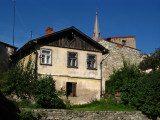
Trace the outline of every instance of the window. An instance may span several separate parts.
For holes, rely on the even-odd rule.
[[[126,45],[126,40],[122,40],[122,45]]]
[[[41,64],[47,64],[51,65],[51,50],[45,49],[41,49],[41,57],[40,55],[41,59]]]
[[[97,59],[96,55],[88,54],[87,59],[87,68],[90,69],[96,69],[97,67]]]
[[[76,87],[77,83],[75,82],[67,82],[66,85],[66,92],[67,96],[77,97],[76,96]]]
[[[68,52],[68,67],[77,68],[78,66],[78,57],[77,53],[73,52]]]

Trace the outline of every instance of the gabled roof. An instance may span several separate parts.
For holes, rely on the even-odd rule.
[[[73,26],[53,33],[52,33],[48,35],[45,35],[41,37],[31,40],[28,42],[15,53],[15,54],[22,53],[25,49],[29,49],[35,45],[40,42],[43,42],[43,39],[48,39],[46,38],[54,37],[60,35],[60,34],[71,30],[78,33],[79,34],[84,37],[85,37],[85,40],[86,38],[88,42],[93,45],[98,49],[104,54],[108,53],[108,49],[107,49],[101,45],[97,42],[92,39],[88,36]]]
[[[121,37],[108,37],[111,38],[135,38],[135,36],[123,36]]]
[[[0,41],[0,44],[2,44],[8,47],[14,48],[16,51],[17,47],[11,45]]]

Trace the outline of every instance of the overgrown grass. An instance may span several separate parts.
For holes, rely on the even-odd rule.
[[[81,105],[77,105],[71,106],[70,110],[74,110],[87,111],[136,111],[136,108],[128,107],[130,106],[125,106],[121,104],[118,104],[112,101],[107,101],[103,99],[99,101],[97,100],[95,100],[90,103]]]
[[[90,103],[86,104],[78,105],[74,105],[67,109],[68,110],[72,110],[87,111],[136,111],[136,108],[134,108],[120,104],[118,104],[109,99],[108,101],[107,101],[103,99],[99,100],[100,101],[96,100],[92,100]],[[15,104],[20,108],[25,108],[36,109],[40,109],[41,107],[36,104],[32,104],[30,101],[26,100],[21,100],[23,101],[16,102],[14,101]]]

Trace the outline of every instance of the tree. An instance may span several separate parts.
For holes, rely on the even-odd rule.
[[[154,71],[158,68],[160,68],[160,48],[157,48],[155,52],[152,56],[148,56],[145,58],[144,59],[139,65],[139,68],[142,70],[152,69]]]
[[[142,74],[137,66],[133,64],[132,66],[128,61],[127,63],[124,59],[123,63],[123,67],[116,71],[111,75],[109,80],[107,81],[106,82],[106,89],[108,93],[114,95],[118,92],[122,92],[121,99],[121,103],[125,104],[126,105],[130,105],[132,103],[132,99],[134,95],[135,88],[137,84],[138,79],[144,75]]]
[[[160,115],[160,86],[159,88],[160,84],[160,70],[155,71],[151,72],[142,78],[137,85],[136,89],[135,90],[135,94],[133,98],[133,102],[134,106],[135,106],[144,113],[152,117],[153,118],[158,117],[156,116]]]

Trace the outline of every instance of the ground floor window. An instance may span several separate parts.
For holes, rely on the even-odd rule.
[[[75,82],[67,82],[66,85],[66,92],[67,96],[76,97],[76,89],[77,83]]]

